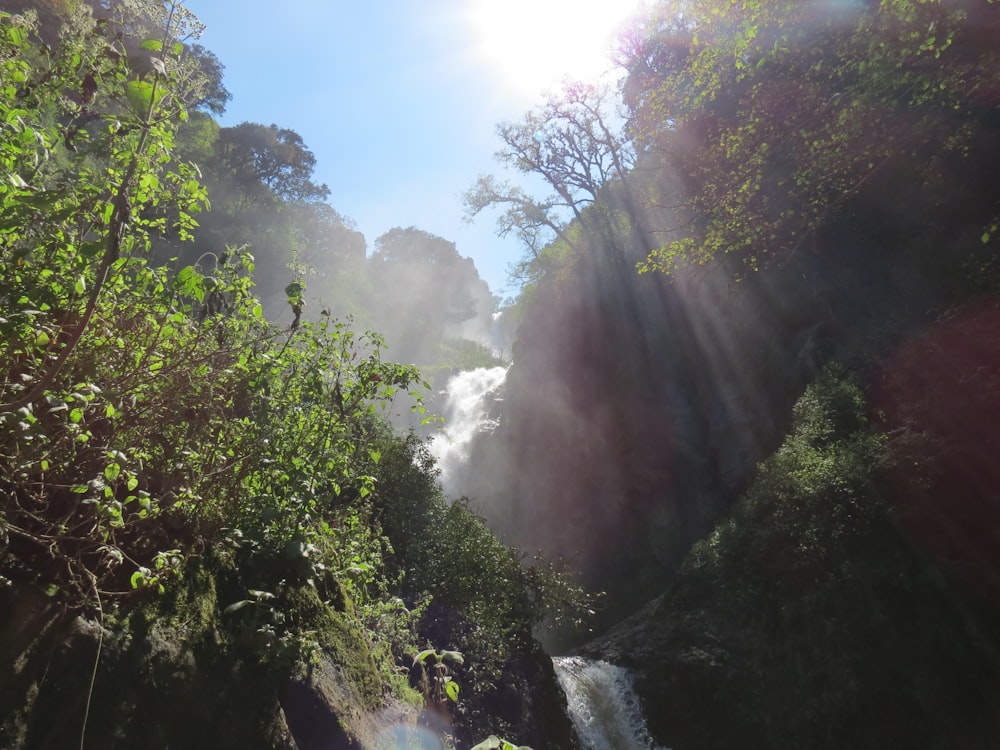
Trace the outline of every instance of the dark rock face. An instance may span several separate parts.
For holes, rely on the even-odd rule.
[[[642,701],[649,731],[658,741],[678,750],[704,748],[729,748],[735,743],[748,748],[769,747],[764,738],[749,731],[745,724],[735,728],[728,714],[741,697],[732,690],[733,676],[741,670],[740,637],[739,629],[735,627],[720,632],[720,625],[709,612],[687,609],[677,613],[670,612],[670,597],[664,597],[651,603],[603,637],[582,647],[580,654],[628,667],[634,674],[636,691]]]
[[[995,299],[963,306],[952,311],[943,321],[906,340],[880,363],[873,385],[872,408],[880,414],[886,433],[908,432],[913,460],[895,462],[890,471],[889,490],[903,527],[917,547],[935,559],[949,562],[965,585],[994,601],[1000,601],[1000,505],[997,501],[1000,476],[997,450],[1000,445],[1000,300]]]
[[[155,638],[145,642],[130,642],[124,633],[105,632],[101,641],[98,624],[78,618],[69,622],[53,622],[46,645],[46,660],[32,659],[21,667],[5,664],[4,721],[0,735],[4,747],[20,750],[77,747],[85,730],[87,747],[279,748],[293,750],[299,747],[284,720],[273,683],[254,670],[236,664],[225,666],[195,649]],[[98,656],[96,675],[91,692],[90,677]]]
[[[583,655],[628,667],[635,675],[635,687],[643,705],[649,731],[660,745],[678,750],[727,750],[734,747],[759,748],[791,747],[820,749],[905,747],[946,748],[990,746],[1000,728],[1000,705],[994,687],[1000,671],[996,640],[997,612],[987,615],[943,601],[908,602],[907,608],[924,619],[914,623],[886,613],[885,604],[866,615],[877,623],[867,630],[842,626],[827,617],[818,618],[810,625],[768,626],[750,622],[755,613],[725,611],[719,602],[695,602],[675,589],[599,639],[579,649]]]
[[[500,681],[495,699],[490,704],[491,713],[507,721],[511,728],[508,739],[533,748],[555,750],[579,750],[570,721],[566,712],[566,699],[557,681],[551,658],[537,645],[530,650],[515,657],[508,665]],[[470,747],[482,741],[484,737],[465,737]]]
[[[749,478],[756,464],[778,444],[789,420],[791,404],[829,352],[836,330],[826,309],[786,285],[782,306],[764,304],[784,281],[780,278],[756,279],[730,290],[725,269],[671,283],[654,276],[637,277],[630,268],[610,278],[581,271],[572,281],[541,292],[525,314],[506,384],[499,429],[474,441],[466,475],[458,482],[499,535],[515,546],[566,560],[584,584],[609,593],[597,629],[608,627],[659,593],[691,545],[720,518]]]

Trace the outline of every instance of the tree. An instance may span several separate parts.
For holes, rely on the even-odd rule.
[[[176,347],[186,327],[184,313],[166,314],[171,296],[181,306],[162,274],[149,268],[143,258],[152,236],[171,228],[179,237],[189,236],[206,196],[189,163],[171,163],[169,148],[175,121],[184,117],[183,100],[199,84],[183,75],[181,38],[198,30],[173,5],[165,7],[159,36],[145,42],[155,62],[146,73],[130,69],[121,41],[93,23],[72,24],[56,47],[33,42],[31,22],[0,12],[0,64],[5,85],[0,88],[0,170],[0,306],[4,307],[0,340],[0,530],[5,542],[4,566],[15,577],[52,584],[58,597],[70,607],[99,604],[101,596],[128,584],[128,573],[171,565],[169,548],[139,542],[145,520],[158,514],[138,476],[145,459],[157,454],[157,448],[138,439],[143,419],[130,421],[126,414],[157,408],[172,379],[163,366],[177,356],[198,359],[196,342]],[[187,359],[189,395],[196,399],[200,389],[190,380],[192,360]],[[188,429],[195,433],[205,422],[194,419]]]
[[[459,256],[454,243],[414,227],[392,229],[378,238],[368,264],[374,297],[371,305],[378,327],[385,332],[387,340],[399,358],[424,364],[435,362],[445,337],[456,336],[462,323],[475,317],[489,318],[492,312],[492,300],[471,259]]]
[[[238,190],[235,200],[239,206],[262,206],[278,200],[301,202],[316,202],[325,200],[331,194],[327,185],[318,185],[311,180],[316,159],[299,134],[292,130],[274,125],[266,126],[255,123],[245,122],[237,126],[221,130],[217,144],[217,154],[219,169]]]
[[[175,256],[190,264],[201,258],[224,257],[231,247],[247,247],[255,254],[257,289],[268,315],[275,319],[287,310],[285,288],[294,278],[318,275],[322,281],[319,295],[336,304],[336,313],[345,315],[356,307],[358,294],[343,276],[363,266],[364,239],[350,227],[349,222],[324,201],[330,190],[312,180],[316,159],[299,134],[289,129],[246,122],[231,128],[222,128],[208,115],[195,111],[177,132],[178,155],[198,162],[212,197],[214,210],[202,220],[196,243],[186,248],[171,243],[157,248],[161,263]]]
[[[499,162],[524,174],[540,177],[553,194],[538,200],[519,187],[497,180],[492,176],[482,176],[464,198],[470,218],[489,208],[504,209],[498,221],[498,232],[502,237],[514,232],[529,252],[529,263],[540,259],[544,248],[556,239],[575,249],[579,244],[568,228],[574,221],[587,231],[594,231],[604,238],[607,251],[617,255],[623,255],[618,211],[634,203],[630,175],[635,166],[635,153],[629,140],[616,126],[612,90],[602,85],[571,84],[558,96],[552,96],[539,110],[528,112],[520,123],[501,123],[497,130],[503,146],[496,156]]]
[[[199,44],[193,44],[188,47],[188,54],[197,61],[198,68],[206,83],[204,91],[199,98],[191,103],[191,107],[195,109],[206,110],[215,116],[224,114],[226,105],[232,97],[230,93],[223,84],[223,77],[224,67],[215,54]]]
[[[941,176],[960,166],[972,145],[987,140],[998,65],[995,46],[984,42],[983,34],[998,30],[998,7],[982,0],[943,3],[900,0],[832,7],[827,2],[731,4],[715,0],[685,2],[682,16],[666,17],[661,9],[628,37],[622,51],[628,75],[623,88],[638,149],[680,173],[679,192],[670,203],[688,202],[697,220],[682,237],[652,250],[645,268],[668,271],[685,262],[706,262],[729,252],[753,269],[770,257],[791,254],[858,196],[907,190],[922,202],[942,190]]]

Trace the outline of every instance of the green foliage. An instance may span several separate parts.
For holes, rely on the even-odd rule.
[[[32,46],[26,22],[4,15],[1,59],[7,71],[0,106],[4,129],[0,149],[3,164],[0,293],[4,310],[0,348],[4,537],[11,542],[4,564],[11,578],[53,583],[58,596],[75,608],[93,602],[95,596],[124,598],[167,585],[185,559],[206,546],[237,535],[260,556],[283,560],[287,569],[307,578],[328,568],[346,577],[366,544],[363,508],[375,481],[358,467],[367,460],[365,427],[376,409],[417,383],[416,370],[382,362],[377,335],[357,336],[343,324],[326,321],[285,332],[268,326],[252,293],[253,257],[242,251],[204,257],[174,273],[149,265],[145,256],[156,236],[191,237],[207,199],[191,165],[173,160],[173,136],[189,81],[173,74],[180,49],[169,35],[143,43],[159,62],[140,75],[130,69],[124,53],[93,28],[53,48]],[[73,91],[89,96],[86,127]],[[301,285],[291,302],[300,304]]]
[[[6,587],[45,590],[55,606],[122,622],[132,613],[174,600],[201,565],[213,566],[211,614],[199,613],[199,627],[229,653],[244,655],[267,673],[288,678],[329,652],[374,708],[386,685],[404,700],[413,696],[405,681],[413,663],[430,666],[431,657],[455,673],[434,669],[434,690],[453,706],[460,697],[485,728],[485,696],[558,591],[573,592],[554,572],[525,568],[463,504],[449,505],[440,494],[432,465],[415,438],[397,438],[383,422],[388,405],[412,398],[419,411],[422,383],[416,368],[383,360],[384,340],[326,315],[304,319],[308,278],[300,275],[282,283],[281,300],[293,313],[291,326],[269,324],[254,284],[259,259],[233,242],[205,248],[201,226],[208,193],[183,151],[199,157],[252,140],[255,180],[276,195],[275,211],[294,207],[306,233],[343,225],[339,216],[316,203],[322,192],[308,181],[311,156],[291,130],[248,128],[227,135],[185,109],[205,88],[183,57],[194,19],[170,4],[162,16],[154,2],[140,21],[68,26],[57,46],[40,44],[29,21],[0,13],[0,539],[0,575]],[[479,281],[471,264],[433,237],[445,253],[435,267],[454,276],[438,328],[467,318],[472,300],[464,287]],[[380,259],[386,269],[410,268],[403,245],[385,240]],[[168,268],[153,261],[166,247],[179,258]],[[455,648],[481,650],[464,665]],[[150,18],[164,23],[160,37],[148,34]],[[456,349],[456,356],[479,358],[483,352]],[[288,170],[289,148],[301,168]]]
[[[221,129],[217,143],[218,167],[229,175],[227,180],[239,188],[240,200],[247,206],[262,207],[276,200],[299,202],[323,201],[330,193],[326,185],[317,185],[311,180],[316,158],[306,147],[300,135],[289,129],[246,122],[237,126]]]
[[[168,44],[153,58],[160,63],[139,77],[127,67],[122,48],[88,28],[56,48],[32,46],[25,21],[0,16],[3,44],[0,56],[11,75],[0,94],[0,118],[4,123],[0,152],[3,165],[0,294],[3,301],[0,406],[3,417],[4,532],[13,537],[14,560],[44,569],[46,560],[61,573],[61,594],[75,605],[92,596],[123,564],[136,588],[153,585],[170,572],[161,555],[179,546],[172,544],[130,556],[119,537],[143,535],[140,528],[161,511],[140,475],[156,449],[136,440],[128,413],[155,411],[180,374],[172,368],[192,366],[212,350],[189,322],[190,303],[176,298],[165,271],[149,268],[142,257],[153,234],[171,227],[182,235],[194,227],[205,197],[189,165],[171,163],[172,118],[181,115],[186,82],[178,78],[177,49]],[[234,280],[226,290],[238,296],[240,285]],[[180,310],[166,312],[175,301]]]
[[[981,30],[995,24],[996,9],[986,2],[941,3],[905,0],[835,6],[817,2],[734,3],[698,0],[684,4],[683,17],[667,6],[655,10],[623,43],[623,63],[630,72],[624,88],[634,133],[646,153],[680,175],[682,184],[671,186],[674,198],[660,203],[684,204],[692,221],[685,232],[651,252],[642,269],[668,271],[687,263],[705,263],[725,253],[734,253],[748,268],[755,268],[769,256],[796,250],[850,201],[903,170],[920,190],[940,189],[940,164],[961,162],[989,122],[988,109],[997,68],[995,49],[982,41]]]
[[[455,665],[461,665],[465,662],[462,654],[456,651],[425,649],[416,655],[413,661],[413,667],[419,667],[421,671],[420,681],[427,705],[442,707],[446,699],[452,702],[457,703],[461,687],[452,674],[451,667]]]
[[[453,623],[441,623],[445,628],[473,626],[465,637],[474,637],[477,632],[500,643],[524,642],[533,628],[548,618],[569,622],[583,616],[588,602],[582,591],[569,584],[556,565],[536,559],[535,565],[525,565],[517,551],[502,544],[469,506],[467,500],[447,501],[434,478],[433,461],[421,441],[411,434],[406,440],[389,442],[382,450],[376,506],[376,515],[394,550],[389,562],[393,570],[406,574],[402,583],[411,593],[430,592],[438,605],[445,606],[460,617]],[[463,643],[461,650],[488,664],[487,653]]]
[[[968,605],[931,563],[917,555],[900,532],[882,491],[887,460],[886,440],[869,427],[862,390],[845,372],[837,368],[825,370],[796,404],[793,429],[780,449],[760,466],[758,477],[728,519],[694,548],[681,570],[678,586],[667,606],[676,613],[696,613],[717,661],[697,679],[709,680],[713,697],[704,709],[728,727],[705,745],[726,747],[737,738],[763,747],[786,741],[797,747],[879,747],[894,745],[954,746],[955,716],[970,716],[971,736],[977,736],[979,709],[962,697],[988,690],[982,659],[995,659],[982,650]]]
[[[490,737],[474,746],[471,750],[531,750],[531,748],[524,746],[516,746],[512,743],[495,735],[491,735]]]
[[[888,510],[877,491],[878,472],[883,460],[883,438],[867,429],[863,396],[857,385],[836,369],[826,371],[795,403],[793,432],[774,455],[761,465],[755,482],[730,519],[693,549],[687,567],[692,576],[709,573],[740,599],[779,602],[803,596],[823,598],[829,595],[829,589],[849,583],[856,560],[851,560],[852,546],[869,536],[876,525],[885,523]]]

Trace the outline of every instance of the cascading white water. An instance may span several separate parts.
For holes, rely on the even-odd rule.
[[[507,372],[506,367],[482,368],[460,372],[449,379],[446,386],[445,421],[443,429],[431,440],[429,448],[441,472],[442,483],[447,493],[454,494],[459,490],[454,485],[454,479],[458,470],[467,459],[471,442],[478,433],[493,431],[498,423],[489,417],[489,406],[496,400],[495,393],[503,382]]]
[[[566,695],[569,714],[581,742],[586,750],[669,750],[654,744],[647,731],[640,704],[633,687],[633,678],[629,670],[601,661],[594,661],[576,657],[555,657],[553,663],[557,677]]]

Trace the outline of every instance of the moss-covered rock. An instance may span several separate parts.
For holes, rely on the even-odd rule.
[[[325,603],[310,585],[284,586],[274,598],[273,610],[281,610],[285,640],[294,639],[309,663],[293,659],[277,640],[247,638],[250,613],[240,622],[240,610],[227,612],[228,595],[220,601],[219,590],[233,590],[233,571],[214,564],[196,565],[163,597],[144,603],[125,617],[108,616],[105,622],[68,615],[51,606],[45,594],[31,590],[5,591],[0,629],[3,634],[0,745],[11,750],[43,750],[78,746],[85,731],[87,748],[163,748],[170,747],[254,750],[360,747],[360,736],[372,733],[383,704],[383,686],[363,632],[342,600],[338,611]],[[396,708],[397,720],[413,722],[415,713]]]

